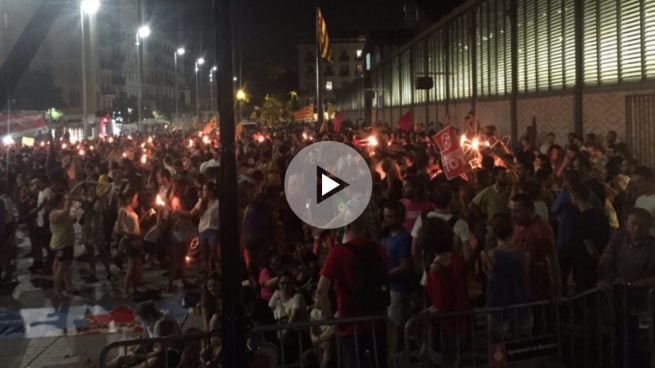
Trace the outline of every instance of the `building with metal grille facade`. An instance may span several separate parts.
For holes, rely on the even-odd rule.
[[[655,94],[655,0],[478,0],[466,2],[423,33],[384,59],[376,55],[376,50],[365,50],[366,77],[353,83],[338,99],[338,108],[353,120],[362,119],[394,125],[402,115],[412,109],[415,124],[434,122],[459,122],[473,109],[482,125],[495,125],[501,134],[517,139],[536,116],[540,133],[555,132],[559,141],[564,141],[568,132],[604,134],[607,130],[614,130],[637,151],[640,146],[655,145],[655,137],[634,136],[640,130],[630,124],[647,121],[649,117],[634,118],[634,111],[651,111],[648,105],[626,114],[629,96]],[[416,78],[422,76],[432,77],[435,86],[428,90],[416,90]]]

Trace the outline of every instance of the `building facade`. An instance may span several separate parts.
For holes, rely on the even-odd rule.
[[[655,0],[471,0],[459,7],[423,33],[387,57],[377,58],[373,50],[365,50],[364,58],[368,62],[365,81],[349,88],[338,101],[338,107],[353,119],[364,115],[370,121],[386,122],[394,125],[402,115],[411,110],[416,123],[443,122],[460,122],[471,110],[475,110],[481,125],[495,125],[501,134],[511,136],[515,142],[536,117],[540,133],[554,132],[561,143],[569,132],[605,134],[608,130],[615,130],[627,142],[639,158],[650,164],[655,164],[655,76]],[[421,90],[416,89],[416,77],[431,77],[435,85],[431,89]]]
[[[365,41],[365,37],[355,37],[353,38],[342,38],[330,39],[332,58],[331,62],[323,60],[321,63],[322,79],[321,86],[325,95],[325,100],[332,100],[336,94],[348,86],[354,81],[363,76],[362,54]],[[301,97],[308,98],[315,96],[316,88],[316,44],[314,40],[309,41],[302,41],[297,44],[298,56],[298,64],[299,90]]]
[[[55,87],[61,91],[65,124],[80,137],[84,118],[82,71],[82,49],[85,48],[87,122],[93,134],[108,133],[96,124],[100,121],[97,116],[110,113],[119,95],[137,96],[139,83],[137,59],[136,30],[141,25],[138,1],[123,0],[103,5],[95,16],[84,16],[84,38],[78,3],[63,8],[30,64],[29,70],[47,71],[52,77]],[[172,39],[153,28],[152,36],[140,43],[142,50],[142,105],[151,110],[166,100],[173,101],[166,104],[175,104],[175,82],[179,95],[188,95],[188,89],[185,82],[184,62],[179,62],[176,76],[174,65],[174,53],[178,46]],[[2,63],[33,16],[41,1],[33,0],[0,0],[0,11],[2,31],[0,38],[0,63]]]

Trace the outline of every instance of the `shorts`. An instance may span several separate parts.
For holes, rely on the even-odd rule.
[[[206,230],[202,232],[200,232],[198,238],[200,247],[204,247],[217,246],[219,242],[219,232],[216,230]]]
[[[57,260],[61,262],[65,262],[72,261],[74,257],[74,247],[72,246],[66,246],[66,247],[55,250],[55,256]]]

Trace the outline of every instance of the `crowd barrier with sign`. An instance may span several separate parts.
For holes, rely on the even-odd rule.
[[[388,332],[395,330],[386,316],[345,318],[254,327],[247,335],[248,367],[342,367],[346,368],[481,367],[655,367],[655,328],[653,321],[655,310],[655,290],[616,286],[604,291],[594,289],[564,300],[558,304],[546,301],[495,308],[474,309],[450,313],[422,313],[411,318],[404,327],[402,350],[392,351]],[[114,342],[103,350],[100,357],[100,367],[108,367],[107,358],[111,355],[128,355],[129,351],[139,349],[173,352],[160,355],[157,367],[189,367],[201,362],[204,367],[220,367],[220,355],[214,353],[220,342],[220,330],[209,333],[157,339],[145,339]]]

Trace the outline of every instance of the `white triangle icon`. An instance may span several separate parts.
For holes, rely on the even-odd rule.
[[[324,174],[321,174],[321,196],[324,196],[336,188],[340,186],[340,184],[328,176]]]

